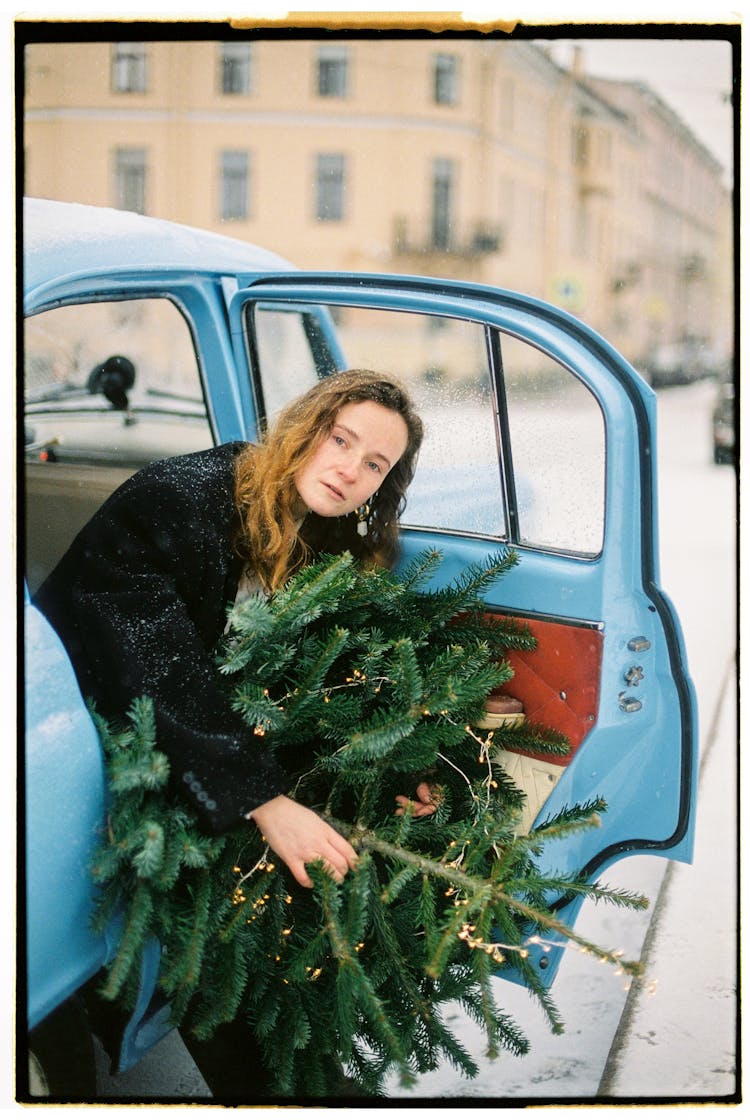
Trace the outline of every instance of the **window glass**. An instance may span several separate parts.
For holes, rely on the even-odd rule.
[[[603,415],[596,399],[584,385],[566,369],[538,350],[514,338],[503,336],[501,347],[519,521],[519,543],[594,556],[601,550],[603,539],[605,483],[605,432]]]
[[[458,59],[455,55],[439,54],[435,56],[433,78],[433,90],[434,100],[437,104],[454,105],[458,100],[458,86],[459,64]]]
[[[316,219],[320,221],[341,221],[344,216],[345,192],[345,157],[341,154],[318,154],[316,165]]]
[[[145,43],[133,42],[118,42],[113,45],[112,74],[112,89],[116,92],[147,92],[147,51]]]
[[[436,158],[433,163],[432,202],[432,248],[443,250],[450,249],[453,237],[453,219],[455,172],[454,161],[444,158]]]
[[[312,387],[318,379],[337,368],[325,338],[326,327],[325,318],[319,308],[308,311],[257,306],[254,316],[256,350],[260,367],[262,392],[266,418],[271,421],[286,403]]]
[[[203,396],[198,363],[187,322],[172,302],[162,298],[78,304],[53,308],[26,319],[24,341],[27,576],[32,592],[62,554],[78,531],[115,487],[151,460],[211,447],[213,438]]]
[[[142,214],[146,214],[146,194],[147,158],[145,148],[118,148],[115,152],[115,208],[131,211]]]
[[[488,536],[505,537],[505,521],[495,423],[484,329],[476,324],[434,316],[348,307],[330,308],[342,353],[337,366],[376,369],[394,375],[407,385],[425,424],[425,439],[403,519],[406,525],[462,531]],[[321,347],[315,354],[310,330],[298,312],[297,321],[281,312],[272,312],[256,310],[256,346],[260,367],[260,379],[269,415],[332,368],[332,352]],[[321,334],[320,320],[309,314]]]
[[[227,150],[220,153],[220,220],[225,221],[243,221],[249,218],[250,158],[248,152]]]
[[[239,94],[248,94],[251,90],[251,47],[249,43],[232,42],[220,44],[219,66],[220,72],[220,90],[224,95]]]
[[[320,48],[317,57],[317,89],[318,95],[328,97],[346,97],[348,90],[348,52],[346,47],[329,46]]]

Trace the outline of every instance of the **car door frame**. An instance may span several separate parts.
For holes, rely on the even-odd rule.
[[[617,839],[593,852],[585,842],[566,842],[567,857],[587,879],[626,854],[648,852],[688,861],[692,856],[697,749],[695,693],[687,671],[684,643],[674,608],[658,582],[658,524],[655,461],[656,396],[630,365],[600,336],[575,317],[530,296],[481,285],[417,277],[297,272],[264,276],[242,276],[228,310],[240,379],[257,380],[243,307],[249,303],[350,305],[471,319],[534,345],[566,368],[589,388],[603,412],[607,436],[604,538],[600,554],[586,559],[531,547],[516,540],[499,541],[408,527],[408,517],[402,535],[406,557],[426,547],[444,548],[448,536],[452,545],[440,578],[449,580],[467,563],[485,556],[490,545],[509,544],[521,554],[521,562],[502,585],[503,603],[493,604],[506,611],[604,626],[610,653],[600,682],[604,709],[588,747],[607,730],[607,742],[591,765],[606,765],[606,754],[622,753],[621,771],[630,770],[629,784],[634,785],[634,716],[668,718],[660,694],[668,691],[671,716],[680,722],[673,803],[674,825],[668,835],[656,835],[646,812],[640,810],[635,792],[628,795],[627,813],[634,817],[633,835]],[[628,697],[624,677],[639,643],[650,647],[638,654],[658,691],[650,709],[639,697]],[[577,802],[581,787],[571,766],[555,791],[555,803]],[[503,428],[502,394],[495,383],[495,406]],[[561,845],[553,843],[547,858],[559,864]],[[617,617],[606,618],[605,603],[617,600]]]

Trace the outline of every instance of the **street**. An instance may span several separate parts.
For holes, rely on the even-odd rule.
[[[647,894],[652,904],[645,913],[586,904],[577,927],[596,942],[644,959],[645,976],[628,991],[612,969],[570,949],[551,992],[566,1024],[565,1034],[554,1037],[524,989],[498,980],[499,1003],[525,1030],[532,1046],[525,1058],[504,1054],[492,1061],[480,1057],[484,1044],[477,1027],[466,1019],[460,1026],[461,1038],[480,1062],[479,1077],[467,1083],[447,1065],[421,1079],[409,1091],[391,1083],[388,1096],[414,1102],[449,1098],[504,1103],[602,1100],[611,1103],[659,1098],[685,1101],[725,1099],[735,1092],[737,916],[736,883],[736,770],[737,760],[735,651],[736,639],[736,503],[734,470],[711,461],[710,421],[715,389],[711,382],[659,390],[658,459],[662,585],[677,608],[685,636],[689,667],[698,695],[701,754],[695,864],[689,867],[646,856],[623,860],[602,875],[604,882]],[[175,1031],[133,1070],[116,1078],[107,1075],[103,1058],[99,1072],[101,1097],[196,1100],[209,1094]],[[465,1018],[456,1010],[453,1026]]]

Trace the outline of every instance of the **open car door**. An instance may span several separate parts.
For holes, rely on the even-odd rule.
[[[569,757],[506,756],[505,767],[526,792],[525,828],[566,807],[603,797],[602,826],[544,846],[543,866],[593,877],[607,865],[628,854],[652,853],[684,861],[691,860],[697,748],[695,705],[678,620],[659,583],[655,464],[655,395],[636,373],[602,338],[559,309],[509,291],[455,282],[398,277],[298,273],[241,281],[229,307],[236,361],[252,387],[255,415],[247,418],[251,433],[286,402],[335,368],[367,367],[390,372],[407,384],[425,424],[426,437],[402,522],[404,560],[427,547],[441,550],[445,560],[434,581],[437,587],[506,544],[519,552],[520,562],[487,596],[487,610],[525,619],[539,641],[535,652],[509,655],[516,675],[506,690],[521,700],[527,717],[566,733],[573,747]],[[553,953],[537,961],[551,980],[557,968]],[[580,902],[563,906],[559,917],[573,922]]]

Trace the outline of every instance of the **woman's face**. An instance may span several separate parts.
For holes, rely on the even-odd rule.
[[[300,497],[307,509],[325,517],[346,515],[357,509],[373,495],[407,447],[408,431],[404,419],[397,413],[373,401],[363,401],[346,404],[338,412],[331,432],[324,439],[309,462],[296,474],[295,483]]]

